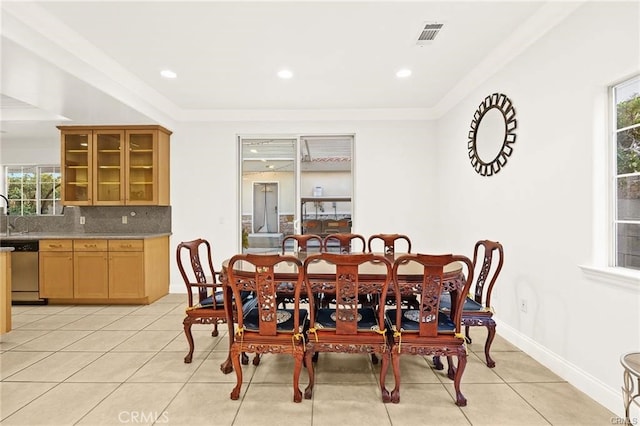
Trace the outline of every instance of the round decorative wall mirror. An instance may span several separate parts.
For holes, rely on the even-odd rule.
[[[507,158],[512,154],[512,145],[516,139],[515,130],[517,126],[517,122],[515,118],[515,109],[507,96],[499,92],[486,97],[480,104],[473,117],[469,134],[468,151],[472,166],[480,175],[489,176],[499,172],[507,162]]]

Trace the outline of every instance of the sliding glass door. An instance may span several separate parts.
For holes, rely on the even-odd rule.
[[[352,227],[352,200],[353,190],[352,167],[353,135],[298,135],[294,136],[242,136],[238,138],[240,158],[240,226],[243,252],[272,252],[281,250],[283,238],[287,235],[299,233],[317,233],[322,235],[333,232],[345,232]],[[317,228],[310,229],[311,224],[316,224]]]

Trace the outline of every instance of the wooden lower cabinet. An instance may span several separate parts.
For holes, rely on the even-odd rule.
[[[145,270],[144,269],[144,246],[142,240],[113,240],[109,242],[109,295],[113,298],[138,298],[144,295]]]
[[[49,303],[150,303],[167,294],[169,287],[169,236],[156,238],[127,240],[57,240],[52,244],[48,244],[51,240],[41,241],[40,266],[40,287],[41,297],[49,298]],[[70,244],[73,248],[73,252],[47,252],[45,248],[49,245],[58,247],[62,242],[66,246]],[[67,277],[64,281],[59,279],[63,267],[62,254],[67,255],[64,273]],[[62,282],[66,284],[64,291],[59,287]]]
[[[39,255],[39,289],[40,297],[45,298],[74,298],[74,275],[73,244],[72,240],[46,240],[40,242]]]
[[[77,299],[105,298],[109,298],[108,277],[108,272],[109,268],[107,247],[108,249],[108,244],[107,240],[73,240],[74,252],[74,290],[73,297]]]

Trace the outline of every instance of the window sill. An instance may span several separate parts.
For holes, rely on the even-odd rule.
[[[616,267],[599,267],[587,265],[579,265],[586,277],[592,279],[621,287],[627,289],[640,290],[640,271]]]

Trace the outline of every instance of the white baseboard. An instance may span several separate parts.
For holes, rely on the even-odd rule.
[[[498,333],[509,342],[519,348],[541,364],[549,369],[575,387],[620,417],[624,417],[624,413],[621,388],[622,386],[622,375],[620,379],[620,388],[614,389],[600,380],[556,354],[524,334],[494,317],[496,321]]]

